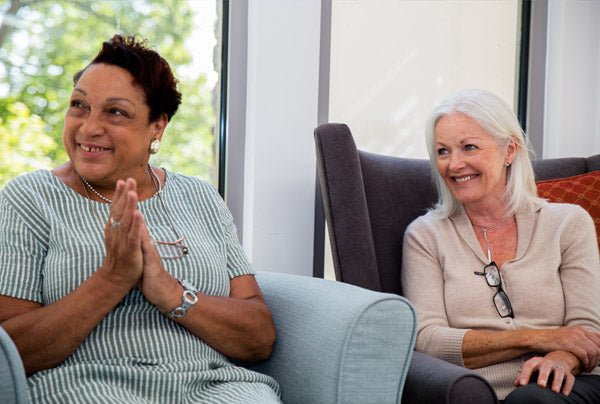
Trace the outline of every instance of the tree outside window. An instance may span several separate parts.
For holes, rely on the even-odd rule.
[[[200,177],[216,183],[215,161],[216,99],[217,75],[218,67],[212,66],[214,49],[218,49],[218,2],[214,0],[121,0],[105,1],[83,0],[0,0],[0,188],[10,179],[20,174],[37,169],[50,169],[68,160],[62,146],[62,129],[64,116],[73,85],[72,76],[96,55],[102,42],[119,33],[143,37],[170,62],[179,81],[179,88],[183,95],[183,103],[167,129],[160,153],[153,157],[153,163],[171,170]],[[211,66],[207,69],[199,66],[200,51],[208,51]]]

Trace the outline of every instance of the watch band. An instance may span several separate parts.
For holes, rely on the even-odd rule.
[[[188,309],[197,303],[198,299],[196,294],[198,291],[192,284],[185,280],[181,279],[177,279],[177,280],[184,290],[182,296],[182,304],[166,314],[169,318],[176,319],[184,317],[187,313]]]

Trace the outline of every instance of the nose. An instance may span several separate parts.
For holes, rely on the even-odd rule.
[[[449,166],[450,170],[454,171],[458,171],[462,169],[465,166],[463,157],[461,153],[459,152],[455,152],[450,154],[450,162]]]
[[[97,136],[103,134],[105,130],[100,114],[94,113],[95,112],[90,112],[83,118],[82,123],[80,127],[80,131],[87,136]]]

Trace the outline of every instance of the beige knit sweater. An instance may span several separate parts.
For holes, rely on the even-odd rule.
[[[501,319],[492,301],[496,288],[489,287],[483,277],[475,275],[473,271],[482,271],[487,262],[487,254],[482,250],[465,211],[453,217],[443,220],[430,212],[418,218],[407,228],[404,241],[402,280],[404,294],[414,305],[418,313],[419,323],[416,350],[464,367],[461,348],[464,334],[470,329],[489,330],[508,330],[522,328],[551,328],[567,325],[583,325],[600,332],[600,260],[593,221],[587,212],[577,205],[545,203],[534,213],[519,212],[516,216],[518,232],[517,254],[514,260],[507,261],[501,269],[503,286],[512,303],[515,319]],[[491,383],[501,400],[514,388],[513,383],[521,364],[532,355],[475,370]],[[600,374],[600,368],[595,368],[594,374]]]

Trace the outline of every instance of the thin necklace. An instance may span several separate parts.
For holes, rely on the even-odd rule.
[[[89,206],[95,216],[99,219],[100,223],[103,224],[103,220],[100,214],[96,208],[95,210],[93,204],[89,204]],[[88,190],[86,186],[85,185],[83,186],[87,199],[91,201],[92,200],[88,192]],[[79,177],[83,184],[84,183],[85,183],[85,179],[84,181],[83,177],[79,176]]]
[[[484,239],[487,247],[487,251],[488,263],[492,263],[492,255],[491,246],[488,239],[487,234],[488,229],[486,228],[481,228],[482,230]]]
[[[83,177],[79,176],[84,184],[84,188],[87,195],[87,187],[98,197],[107,203],[112,204],[112,200],[106,197],[99,192]],[[160,182],[157,177],[150,165],[148,165],[148,171],[150,174],[154,185],[156,190],[152,197],[156,196],[156,195],[162,191],[162,186],[161,188]],[[87,199],[91,199],[89,196],[89,194]]]
[[[148,170],[151,175],[156,191],[153,197],[160,194],[162,192],[163,188],[158,177],[151,166],[149,164],[148,166]],[[162,203],[162,198],[161,201]]]
[[[487,250],[488,263],[492,263],[492,252],[487,233],[491,230],[494,230],[500,227],[500,225],[507,221],[510,218],[512,218],[512,216],[503,219],[499,221],[499,222],[492,226],[483,226],[476,224],[475,223],[471,221],[472,225],[476,228],[481,230],[482,231],[484,240],[486,244]]]
[[[483,226],[475,223],[471,220],[470,220],[473,226],[483,231],[487,231],[494,230],[498,228],[508,220],[512,218],[514,216],[509,216],[502,219],[495,224],[490,226]]]
[[[98,192],[84,177],[80,176],[80,178],[84,184],[84,188],[87,194],[87,188],[89,188],[96,196],[110,204],[112,203],[112,199],[107,198]],[[89,198],[89,194],[87,199],[92,199],[90,198]]]

